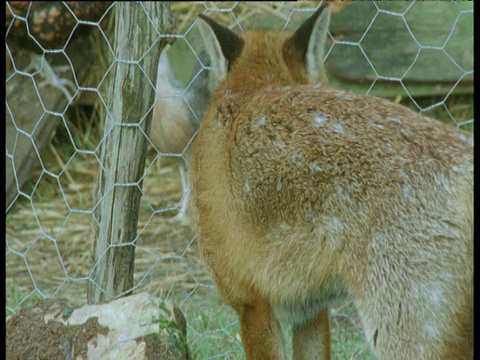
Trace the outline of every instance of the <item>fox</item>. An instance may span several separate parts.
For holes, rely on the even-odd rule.
[[[221,297],[238,313],[242,343],[248,360],[287,359],[282,323],[292,329],[293,359],[329,359],[331,355],[329,308],[352,302],[358,313],[367,343],[377,359],[473,359],[473,135],[385,99],[359,94],[329,86],[324,63],[330,17],[330,8],[324,1],[313,14],[294,31],[246,30],[238,34],[203,14],[199,14],[198,25],[211,63],[214,88],[193,144],[192,155],[192,191],[189,208],[202,257]]]

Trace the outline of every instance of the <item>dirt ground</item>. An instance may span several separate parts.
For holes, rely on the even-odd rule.
[[[92,358],[89,354],[89,346],[95,345],[101,335],[108,337],[110,330],[108,326],[100,325],[98,317],[94,316],[90,317],[85,323],[76,325],[64,325],[60,320],[67,320],[75,309],[65,302],[52,300],[42,301],[29,308],[23,308],[16,314],[6,319],[6,341],[7,359],[63,359]],[[145,346],[144,350],[146,359],[154,359],[177,360],[188,358],[189,349],[186,340],[186,321],[180,309],[174,307],[174,319],[167,322],[160,323],[160,334],[152,333],[141,338]],[[112,339],[114,348],[124,342],[118,343],[118,330]],[[107,304],[108,308],[104,308],[102,312],[114,311],[111,304]],[[133,324],[125,323],[121,326],[133,326]],[[117,327],[118,323],[112,323],[112,326]],[[102,351],[109,349],[101,346]],[[131,299],[135,302],[139,299]]]
[[[79,355],[86,358],[88,342],[99,334],[108,335],[108,328],[100,326],[97,318],[91,318],[84,325],[66,326],[59,322],[50,320],[45,324],[44,319],[45,313],[63,314],[68,318],[69,307],[67,303],[57,301],[49,300],[37,303],[39,304],[32,309],[23,308],[16,314],[6,320],[6,351],[8,360],[27,359],[37,359],[41,360],[62,359],[72,359]]]

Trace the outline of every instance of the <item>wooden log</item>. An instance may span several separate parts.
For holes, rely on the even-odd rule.
[[[150,131],[151,115],[150,109],[155,100],[155,83],[159,54],[165,44],[161,41],[153,24],[158,27],[158,32],[164,34],[172,31],[173,21],[169,2],[136,3],[120,2],[115,6],[115,52],[116,62],[110,90],[100,160],[102,165],[99,173],[95,192],[94,227],[95,236],[92,251],[92,273],[88,288],[88,303],[93,304],[107,302],[120,296],[130,294],[134,283],[134,241],[136,236],[139,207],[142,194],[142,184],[141,179],[144,172],[148,142],[141,129],[148,135]]]
[[[30,195],[24,185],[26,181],[32,174],[32,170],[41,166],[42,159],[38,155],[48,143],[61,121],[61,117],[54,113],[62,114],[72,103],[59,88],[51,86],[38,89],[38,94],[33,81],[40,82],[41,74],[36,75],[35,80],[29,76],[17,73],[7,79],[6,86],[6,139],[7,143],[6,162],[6,208],[7,212],[11,209],[19,195],[19,190]],[[77,71],[76,76],[80,84],[84,82],[90,70],[94,60],[91,56],[91,51],[88,39],[77,38],[67,49],[66,53]],[[26,69],[31,61],[31,52],[13,43],[10,48],[13,54],[16,68],[22,71]],[[32,179],[33,184],[39,179]],[[17,131],[19,129],[25,131],[25,133]]]
[[[33,171],[41,168],[43,159],[41,154],[58,127],[67,108],[79,103],[79,99],[92,92],[78,92],[74,94],[74,88],[79,84],[85,84],[92,69],[96,53],[89,38],[90,32],[95,26],[77,26],[78,20],[97,22],[104,15],[111,2],[70,2],[66,4],[59,2],[7,2],[6,7],[6,45],[8,50],[6,56],[6,101],[7,105],[6,116],[6,137],[7,141],[6,164],[6,212],[10,211],[21,193],[32,196],[31,189],[39,178],[34,176]],[[31,56],[35,53],[44,57],[42,67],[37,69],[29,65],[36,63]],[[60,89],[58,80],[71,82],[69,89],[70,95]],[[51,67],[68,65],[74,66],[65,72],[55,73]],[[32,186],[27,185],[30,178]],[[66,56],[70,61],[65,61]]]
[[[347,89],[363,94],[368,90],[370,95],[390,97],[400,95],[407,95],[404,86],[408,89],[408,93],[414,96],[444,95],[451,91],[457,94],[471,94],[473,90],[473,17],[473,2],[416,2],[412,5],[408,2],[383,2],[380,9],[399,14],[406,12],[404,16],[394,16],[388,13],[378,12],[377,6],[372,2],[351,2],[339,12],[332,14],[330,32],[336,40],[349,43],[360,43],[362,50],[356,46],[336,44],[326,60],[330,83],[340,88]],[[401,78],[403,82],[379,80],[376,75]],[[375,80],[375,88],[369,89]],[[464,67],[465,74],[459,67]]]

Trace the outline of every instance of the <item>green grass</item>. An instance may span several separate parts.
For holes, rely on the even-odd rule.
[[[195,292],[185,303],[181,308],[187,320],[188,342],[191,350],[191,354],[194,359],[245,359],[240,338],[240,327],[236,313],[220,299],[216,292],[212,291]],[[332,359],[344,360],[355,359],[375,359],[368,349],[361,331],[352,324],[355,317],[354,308],[347,306],[341,310],[342,315],[333,315],[330,319],[332,343]],[[10,306],[15,309],[21,301],[25,299],[25,294],[16,286],[7,287]],[[21,308],[30,308],[40,301],[46,300],[38,292],[34,292],[21,304]],[[292,352],[290,338],[292,333],[284,326],[287,350],[291,357]],[[179,304],[185,299],[178,295],[172,295],[171,301]],[[6,316],[13,315],[13,312],[7,310]]]
[[[188,322],[188,341],[194,359],[245,359],[240,338],[240,328],[237,315],[232,309],[221,300],[215,291],[209,291],[204,294],[196,293],[186,301],[182,308]],[[332,359],[345,360],[355,359],[374,360],[374,356],[369,350],[362,333],[360,329],[354,325],[354,321],[358,322],[354,308],[350,306],[345,306],[338,312],[332,312],[330,322],[331,327]],[[289,328],[283,327],[289,358],[292,358],[291,332]],[[184,299],[180,298],[172,300],[178,303]]]
[[[188,299],[182,307],[188,326],[188,341],[194,359],[208,359],[218,357],[224,359],[244,359],[244,357],[239,336],[239,325],[235,312],[227,305],[221,301],[215,291],[202,291],[202,293],[196,292]],[[174,301],[178,304],[185,299],[176,294]]]
[[[374,360],[375,358],[373,354],[369,349],[361,329],[359,321],[358,322],[354,307],[350,305],[346,305],[338,312],[332,311],[330,319],[332,350],[332,358],[340,360],[360,359],[369,360]]]
[[[7,293],[5,298],[10,299],[8,304],[9,308],[17,310],[14,313],[11,309],[6,309],[6,317],[15,314],[18,310],[17,307],[21,304],[21,308],[30,308],[40,301],[46,300],[40,294],[40,293],[36,291],[32,292],[30,296],[26,299],[26,294],[17,286],[7,286],[6,289]]]

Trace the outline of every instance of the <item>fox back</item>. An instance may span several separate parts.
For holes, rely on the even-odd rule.
[[[352,300],[359,312],[367,341],[379,359],[430,359],[473,358],[473,141],[470,135],[383,99],[353,94],[327,85],[323,62],[330,12],[323,4],[296,32],[248,31],[238,35],[202,15],[199,24],[212,64],[217,85],[200,126],[193,150],[193,182],[191,211],[203,256],[220,293],[239,315],[243,345],[248,359],[282,359],[286,357],[280,323],[285,322],[293,327],[294,359],[326,359],[330,357],[328,307]]]

